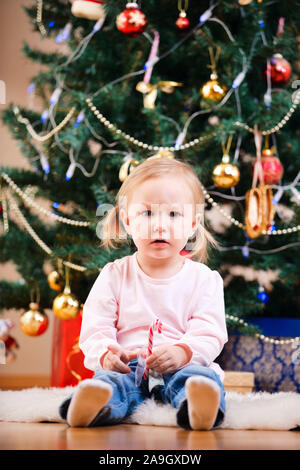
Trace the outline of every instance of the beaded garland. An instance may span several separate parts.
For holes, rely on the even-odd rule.
[[[105,117],[94,104],[90,98],[86,98],[86,101],[91,110],[98,119],[109,129],[134,144],[142,148],[150,150],[158,151],[163,150],[178,151],[193,147],[210,138],[217,136],[217,133],[213,133],[208,136],[200,137],[194,140],[182,145],[174,147],[167,147],[153,146],[140,141],[119,129],[107,119]],[[300,102],[300,89],[295,95],[294,102],[290,109],[278,124],[272,128],[267,130],[262,130],[262,135],[269,135],[279,131],[288,121],[292,115],[295,111]],[[254,129],[246,124],[239,121],[234,122],[234,126],[242,127],[252,133],[254,133]]]
[[[78,221],[64,217],[58,215],[44,208],[39,205],[31,198],[22,191],[13,181],[6,173],[2,172],[2,177],[9,185],[14,191],[19,196],[30,206],[34,207],[36,209],[40,212],[60,222],[70,225],[77,226],[86,227],[91,226],[89,222],[82,221]]]
[[[14,113],[16,114],[17,118],[18,121],[25,125],[27,130],[32,137],[34,139],[40,142],[44,142],[48,140],[52,137],[57,133],[60,132],[63,127],[69,122],[73,115],[75,111],[75,107],[72,107],[68,113],[62,121],[46,135],[41,136],[35,132],[35,131],[27,118],[24,118],[20,113],[19,109],[16,105],[14,108]]]
[[[262,135],[266,136],[280,131],[281,128],[288,122],[292,115],[295,111],[300,102],[300,89],[299,91],[295,93],[294,103],[293,104],[290,109],[282,119],[279,123],[272,128],[271,129],[262,131]],[[235,123],[236,126],[242,127],[248,131],[252,133],[254,133],[254,129],[247,125],[247,124],[237,121]]]
[[[300,337],[291,338],[286,340],[277,340],[258,333],[256,333],[255,336],[265,342],[275,344],[282,344],[280,345],[287,344],[292,344],[292,343],[300,341]],[[227,315],[226,313],[226,319],[233,321],[236,323],[246,326],[250,325],[242,319],[232,315]]]
[[[155,146],[142,142],[119,129],[102,115],[90,98],[87,98],[86,101],[91,110],[97,118],[99,120],[109,129],[117,135],[122,137],[126,140],[137,146],[147,150],[156,151],[168,150],[173,152],[193,147],[212,138],[217,136],[217,133],[213,133],[207,136],[203,136],[195,139],[185,144],[176,147],[170,146],[172,147]]]
[[[46,36],[46,30],[44,26],[42,18],[43,6],[43,0],[38,0],[37,3],[37,7],[36,22],[39,28],[40,32],[42,36]]]
[[[11,196],[9,199],[10,206],[14,211],[18,219],[22,224],[26,230],[34,240],[40,247],[40,248],[50,256],[55,256],[55,255],[49,246],[40,238],[24,216],[21,212],[15,200]],[[75,264],[68,261],[61,260],[64,265],[69,267],[72,269],[83,272],[87,270],[86,267]]]
[[[219,206],[210,195],[206,189],[202,186],[202,188],[204,195],[208,202],[212,204],[212,206],[216,208],[221,214],[229,220],[235,225],[244,230],[245,229],[245,225],[240,222],[239,221],[228,214],[220,207]],[[264,235],[282,235],[290,233],[299,231],[300,229],[300,225],[284,229],[272,230],[267,230],[269,231],[263,230],[262,233]]]

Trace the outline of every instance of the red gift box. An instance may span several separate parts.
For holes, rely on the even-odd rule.
[[[82,311],[80,311],[76,318],[71,320],[62,320],[55,316],[54,318],[52,350],[51,377],[51,387],[61,387],[77,385],[81,380],[93,377],[94,372],[88,369],[86,369],[83,363],[84,359],[84,356],[78,345],[82,319]]]

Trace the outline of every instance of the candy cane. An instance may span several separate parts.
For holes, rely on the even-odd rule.
[[[162,324],[160,320],[156,319],[150,327],[149,329],[148,338],[148,346],[147,357],[151,355],[152,354],[153,342],[153,337],[154,329],[157,329],[158,333],[161,333],[162,331]],[[149,369],[147,368],[145,368],[144,374],[144,378],[146,378],[147,377],[149,373]]]

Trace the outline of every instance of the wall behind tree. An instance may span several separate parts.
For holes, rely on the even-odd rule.
[[[40,35],[34,31],[22,7],[34,4],[32,0],[17,0],[0,2],[0,41],[1,45],[0,60],[0,80],[5,83],[6,95],[6,104],[0,104],[0,112],[11,102],[23,106],[41,110],[41,106],[37,97],[32,100],[27,92],[27,89],[38,69],[38,65],[25,58],[22,53],[23,40],[33,46],[46,51],[55,51],[60,46],[46,39],[42,40]],[[43,375],[50,376],[51,366],[51,349],[54,318],[52,310],[46,310],[49,320],[49,326],[47,331],[39,337],[29,337],[22,332],[19,326],[19,316],[24,310],[12,310],[2,312],[0,318],[10,318],[15,323],[15,327],[11,330],[11,335],[15,337],[20,347],[17,351],[17,359],[9,364],[0,364],[0,386],[3,386],[4,377]],[[17,167],[30,168],[28,161],[19,150],[17,143],[11,136],[7,127],[0,121],[0,138],[1,144],[0,157],[1,165]],[[0,264],[0,279],[13,280],[22,278],[12,263]],[[24,309],[28,310],[29,306],[24,304]]]

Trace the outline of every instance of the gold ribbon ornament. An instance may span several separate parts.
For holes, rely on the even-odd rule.
[[[141,163],[139,161],[133,158],[126,158],[124,162],[120,168],[119,173],[119,178],[121,182],[124,182],[125,180],[128,176],[134,169],[136,167]]]
[[[155,109],[155,103],[157,96],[157,90],[159,89],[164,92],[169,94],[173,93],[176,86],[181,86],[184,84],[173,81],[161,81],[154,85],[148,84],[142,81],[136,85],[136,90],[140,92],[144,95],[144,107],[148,109]]]

